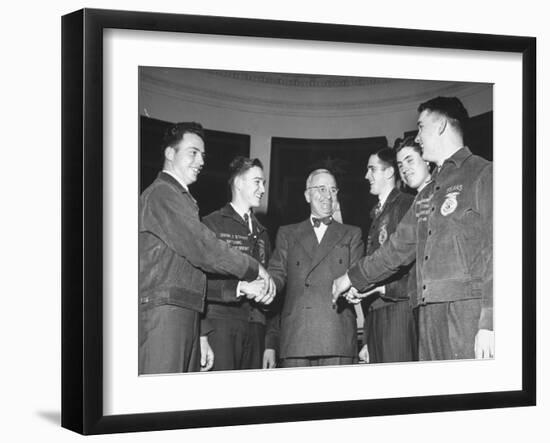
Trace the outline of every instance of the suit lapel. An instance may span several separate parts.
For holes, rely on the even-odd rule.
[[[344,235],[346,231],[344,227],[339,223],[333,221],[331,224],[329,224],[320,244],[319,244],[315,253],[312,260],[311,267],[311,271],[332,251],[334,247],[340,240]]]
[[[317,239],[309,218],[303,222],[299,224],[296,233],[296,238],[297,242],[301,245],[310,260],[313,258],[316,248],[317,250],[318,244]]]

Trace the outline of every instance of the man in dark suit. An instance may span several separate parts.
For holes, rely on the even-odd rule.
[[[305,199],[310,204],[311,216],[301,223],[283,226],[278,231],[275,250],[269,262],[269,273],[273,278],[279,294],[286,288],[281,310],[279,347],[282,367],[334,365],[351,364],[356,361],[357,349],[357,326],[354,308],[344,299],[339,299],[336,304],[332,304],[332,281],[362,256],[364,248],[359,228],[338,223],[332,219],[334,204],[338,191],[334,176],[327,169],[318,169],[311,173],[306,182]]]

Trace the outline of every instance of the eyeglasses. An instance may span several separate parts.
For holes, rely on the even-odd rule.
[[[317,190],[320,194],[325,195],[329,195],[329,194],[334,196],[338,194],[339,189],[336,187],[328,187],[324,185],[320,185],[322,186],[312,186],[307,188],[309,191],[309,189],[313,189]]]

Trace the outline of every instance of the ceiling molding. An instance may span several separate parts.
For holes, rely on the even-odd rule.
[[[140,73],[140,90],[146,93],[167,97],[177,101],[188,102],[223,109],[254,113],[308,117],[342,117],[370,115],[388,112],[408,111],[427,99],[440,95],[454,95],[462,97],[472,95],[487,89],[487,84],[438,81],[419,81],[352,77],[310,76],[302,79],[303,83],[316,84],[314,93],[309,86],[301,87],[282,87],[280,82],[288,74],[248,73],[225,71],[207,71],[208,75],[204,78],[204,73],[193,70],[182,70],[182,74],[191,72],[192,76],[170,74],[166,76],[166,71],[150,71]],[[344,78],[350,81],[345,88],[335,89],[331,86],[321,87],[320,85],[336,84]],[[288,75],[288,82],[293,83],[293,79],[305,77],[301,75]],[[352,85],[351,80],[359,79],[364,83]],[[239,80],[239,86],[235,86],[235,79]],[[272,86],[263,86],[259,83]]]

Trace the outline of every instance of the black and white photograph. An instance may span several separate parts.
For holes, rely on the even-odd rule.
[[[207,371],[264,370],[283,368],[425,362],[429,361],[491,359],[495,357],[495,332],[493,318],[493,83],[325,75],[312,73],[263,72],[139,66],[139,375],[155,375]]]
[[[194,14],[88,9],[69,12],[62,17],[62,193],[61,426],[84,435],[200,428],[316,421],[369,418],[365,433],[385,417],[405,425],[410,414],[445,413],[458,416],[461,430],[484,410],[536,406],[536,189],[536,38],[475,32],[466,22],[445,32],[427,24],[385,28],[383,21],[355,26],[327,18],[317,23],[302,15],[300,19],[265,20],[240,12],[219,16],[199,13]]]

